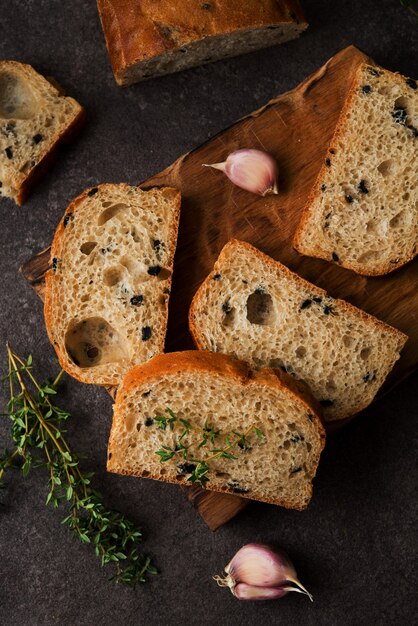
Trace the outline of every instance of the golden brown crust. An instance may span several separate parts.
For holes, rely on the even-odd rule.
[[[286,23],[307,26],[305,19],[298,0],[256,0],[214,0],[207,2],[192,0],[136,0],[97,0],[98,9],[115,78],[119,84],[124,84],[124,70],[137,63],[156,57],[171,49],[179,48],[205,38],[247,29]]]
[[[325,297],[328,292],[307,281],[279,262],[266,255],[250,244],[241,240],[232,239],[225,245],[220,254],[221,256],[227,252],[229,247],[239,245],[245,248],[274,270],[278,270],[289,278],[293,280],[302,287],[307,289],[321,297]],[[359,316],[365,321],[372,324],[397,338],[398,344],[398,349],[401,350],[409,337],[399,330],[387,324],[344,300],[339,299],[335,299],[335,303],[344,310]],[[209,274],[197,291],[192,300],[189,311],[189,328],[196,346],[201,350],[203,346],[199,339],[199,335],[194,318],[195,310],[199,304],[200,295],[204,287],[211,281],[211,274]]]
[[[54,294],[53,283],[55,276],[51,268],[45,274],[44,318],[47,332],[49,339],[55,350],[61,367],[76,379],[87,384],[97,384],[92,381],[86,379],[82,373],[83,371],[72,363],[63,352],[56,340],[54,332],[55,325],[54,320]],[[79,206],[85,199],[90,191],[95,188],[104,189],[107,187],[115,188],[115,184],[105,183],[85,190],[77,197],[73,200],[67,208],[57,228],[51,245],[50,260],[51,266],[53,258],[61,258],[61,253],[64,243],[64,236],[65,232],[64,221],[66,215],[76,213]],[[180,217],[181,194],[177,189],[169,187],[163,187],[164,193],[175,194],[176,204],[174,208],[173,217],[174,228],[169,243],[169,250],[170,258],[173,258],[176,246],[178,226]],[[119,384],[119,380],[110,380],[105,383],[112,386]],[[167,325],[168,315],[168,305],[165,309],[165,317],[164,324]],[[164,339],[162,339],[159,349],[162,353],[164,349]],[[171,284],[172,276],[170,273],[168,288],[171,289]]]
[[[256,372],[252,371],[248,364],[223,354],[206,351],[186,351],[157,355],[145,364],[136,366],[127,373],[118,392],[114,409],[114,417],[109,441],[112,442],[117,420],[118,408],[123,406],[126,398],[133,389],[159,379],[163,376],[184,372],[205,372],[218,375],[223,378],[229,378],[233,381],[243,386],[253,385],[260,386],[266,386],[272,389],[283,391],[293,396],[303,403],[317,429],[321,442],[320,448],[317,452],[318,461],[325,444],[325,432],[321,416],[320,406],[313,398],[307,386],[303,382],[295,380],[290,376],[280,371],[266,368]],[[110,457],[107,464],[107,471],[121,474],[142,477],[144,472],[135,472],[116,466]],[[299,510],[305,509],[307,505],[298,507],[278,499],[264,498],[257,497],[257,500]],[[221,488],[214,486],[208,486],[208,490],[234,494],[233,490],[227,487]],[[176,480],[165,476],[164,481],[179,484]],[[146,474],[147,478],[161,480],[155,476]],[[251,499],[243,492],[242,496]],[[111,448],[109,443],[109,453]]]
[[[311,257],[324,259],[324,254],[320,249],[312,250],[309,246],[309,251],[306,250],[303,237],[304,229],[313,212],[312,208],[314,202],[319,195],[320,185],[324,178],[327,172],[327,166],[324,159],[320,170],[310,193],[295,233],[293,239],[293,246],[296,251]],[[357,93],[358,88],[361,83],[362,73],[365,67],[369,65],[379,68],[370,58],[368,63],[363,63],[359,65],[353,77],[351,86],[343,106],[328,149],[327,153],[332,154],[337,148],[339,144],[339,138],[345,131],[345,125],[352,102]],[[381,269],[374,267],[367,269],[363,268],[360,272],[359,267],[349,261],[345,261],[342,266],[358,274],[366,276],[380,276],[388,274],[397,270],[415,258],[416,254],[411,254],[403,259],[401,263],[395,265],[388,263],[383,263]],[[324,260],[332,261],[329,258]]]
[[[45,153],[37,165],[33,168],[22,182],[18,190],[18,194],[16,198],[16,202],[19,206],[23,204],[31,192],[34,185],[44,176],[56,159],[58,155],[60,147],[64,144],[71,142],[78,134],[84,125],[86,118],[86,112],[79,104],[80,108],[76,116],[71,123],[60,135],[49,151]]]

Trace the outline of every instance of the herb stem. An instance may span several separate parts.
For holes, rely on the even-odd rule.
[[[82,474],[77,455],[72,452],[63,434],[62,423],[69,418],[69,414],[53,404],[49,397],[54,394],[63,373],[62,369],[53,382],[40,386],[30,369],[33,362],[30,355],[26,363],[12,351],[7,343],[7,350],[9,359],[8,372],[10,395],[7,414],[12,421],[11,433],[15,448],[11,453],[7,451],[0,455],[0,484],[6,469],[20,467],[13,461],[20,455],[24,460],[22,471],[25,477],[32,467],[43,467],[48,470],[50,487],[46,503],[58,507],[62,501],[68,501],[69,515],[63,520],[83,543],[91,543],[103,566],[112,563],[116,566],[115,580],[124,584],[133,585],[146,581],[146,574],[157,574],[148,556],[139,552],[137,545],[142,535],[141,531],[122,514],[105,508],[101,494],[89,486],[92,474]],[[37,397],[26,384],[25,375],[37,391]],[[20,388],[16,396],[15,388]]]

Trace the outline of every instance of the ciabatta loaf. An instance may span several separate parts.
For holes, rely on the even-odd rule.
[[[304,509],[312,496],[312,483],[326,436],[313,401],[305,386],[279,371],[268,369],[253,373],[247,365],[224,355],[205,352],[189,351],[157,356],[145,365],[137,366],[127,374],[117,395],[108,451],[108,471],[186,484],[200,477],[206,488],[216,491],[237,493],[245,497],[297,509]]]
[[[152,77],[174,72],[227,57],[233,56],[276,44],[298,37],[308,27],[297,0],[210,0],[205,2],[198,0],[96,0],[115,77],[119,85],[128,85]]]
[[[417,253],[418,231],[418,83],[414,80],[364,63],[359,67],[322,167],[309,199],[294,239],[295,248],[303,254],[326,259],[363,275],[382,275],[397,269],[412,259]]]
[[[123,184],[104,184],[84,192],[70,204],[56,232],[51,249],[51,269],[46,273],[45,316],[47,331],[63,368],[82,382],[117,386],[125,373],[135,364],[144,362],[164,350],[170,288],[179,219],[180,193],[172,188],[157,188],[146,191]]]
[[[322,406],[325,420],[339,420],[357,413],[371,402],[396,361],[407,338],[404,334],[342,300],[336,300],[327,295],[325,291],[304,280],[285,267],[246,243],[233,240],[223,248],[212,272],[197,291],[190,309],[190,328],[197,346],[201,349],[225,353],[247,361],[254,367],[279,367],[307,383]]]
[[[24,200],[31,186],[47,168],[59,144],[70,139],[84,121],[84,109],[72,98],[63,96],[59,90],[47,80],[36,72],[31,66],[13,61],[0,61],[0,195],[12,198],[20,205]]]

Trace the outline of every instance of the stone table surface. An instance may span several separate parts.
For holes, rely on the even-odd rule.
[[[45,506],[47,478],[42,469],[34,471],[25,480],[17,473],[8,476],[0,503],[0,624],[5,625],[203,625],[276,624],[331,626],[409,625],[416,622],[416,509],[417,372],[328,441],[315,482],[314,498],[307,511],[302,513],[255,503],[215,534],[210,531],[174,485],[106,474],[106,444],[111,422],[111,401],[105,391],[66,379],[61,402],[72,414],[68,436],[73,448],[89,456],[83,466],[96,472],[95,485],[104,492],[107,504],[124,512],[144,528],[144,549],[153,556],[161,573],[149,583],[132,590],[108,582],[109,573],[101,568],[91,549],[78,543],[60,522],[64,513]],[[157,172],[234,121],[297,84],[343,47],[354,43],[387,68],[418,77],[418,21],[396,0],[355,0],[337,3],[330,0],[305,0],[303,4],[311,27],[300,39],[281,46],[158,79],[123,90],[115,87],[94,0],[0,0],[0,57],[32,63],[39,72],[53,76],[88,109],[88,122],[82,135],[64,153],[22,208],[5,199],[0,200],[0,250],[1,256],[0,367],[6,371],[5,340],[9,340],[20,355],[33,354],[38,374],[47,377],[59,369],[45,332],[41,303],[18,272],[19,264],[48,245],[66,205],[86,187],[105,181],[136,183]],[[218,588],[210,577],[219,572],[241,545],[255,541],[274,541],[288,550],[304,583],[316,598],[312,605],[305,596],[290,594],[278,602],[251,603],[239,602],[227,590]],[[9,444],[7,418],[0,418],[0,449]],[[7,388],[1,386],[1,408],[7,404]]]

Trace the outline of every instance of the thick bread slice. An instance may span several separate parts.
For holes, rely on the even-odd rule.
[[[303,254],[330,260],[363,275],[381,275],[395,270],[412,259],[417,253],[418,231],[418,85],[416,81],[374,66],[363,64],[358,69],[324,163],[312,191],[294,239],[295,248]]]
[[[174,72],[227,57],[233,56],[276,44],[298,37],[308,27],[297,0],[211,0],[207,2],[193,0],[96,0],[116,81],[120,85],[128,85],[152,77]]]
[[[59,144],[69,140],[84,120],[84,109],[72,98],[63,96],[57,87],[36,72],[31,66],[13,61],[0,61],[0,196],[6,196],[14,199],[19,205],[23,203],[31,185],[46,171]]]
[[[407,338],[404,334],[342,300],[334,300],[323,290],[304,280],[285,267],[246,243],[232,240],[223,248],[212,273],[199,288],[192,302],[189,320],[191,332],[198,348],[228,354],[247,361],[253,367],[280,367],[308,384],[313,394],[322,405],[325,420],[330,421],[347,418],[369,405],[396,361]]]
[[[325,440],[324,430],[316,410],[316,404],[304,385],[281,372],[270,369],[252,372],[247,365],[224,355],[205,352],[188,351],[159,355],[146,364],[133,368],[126,376],[117,396],[108,450],[108,471],[185,484],[200,460],[206,460],[209,468],[207,488],[215,491],[238,493],[244,497],[269,502],[290,508],[303,509],[309,502],[312,492],[312,484]],[[169,460],[162,462],[156,452],[165,446],[172,450],[190,446],[185,456],[179,449]],[[163,430],[155,420],[161,415],[169,416],[168,408],[177,419]],[[199,447],[204,429],[220,431],[214,439]],[[214,454],[213,450],[226,449],[235,459],[218,457],[208,460]],[[245,441],[228,448],[228,442],[238,441],[241,433],[247,433]],[[185,424],[179,420],[189,421],[189,431],[182,437]]]
[[[180,193],[174,188],[156,188],[146,191],[123,184],[104,184],[84,192],[70,204],[56,232],[51,249],[51,269],[46,273],[45,316],[48,335],[57,352],[62,367],[81,382],[105,385],[118,385],[125,373],[135,364],[141,363],[163,351],[167,323],[168,305],[177,235],[180,205]]]

